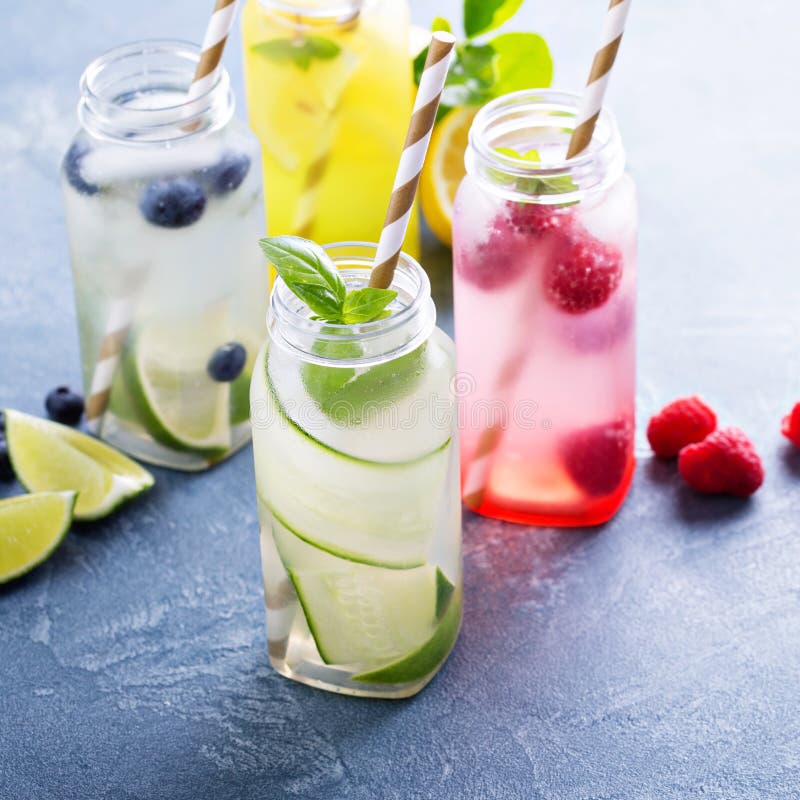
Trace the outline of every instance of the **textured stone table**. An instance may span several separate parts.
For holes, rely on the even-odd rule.
[[[784,800],[800,796],[800,458],[777,433],[779,415],[800,395],[800,236],[797,222],[800,113],[792,80],[799,14],[792,0],[750,2],[676,0],[635,4],[611,93],[642,195],[639,428],[656,407],[680,393],[699,391],[715,404],[724,423],[739,423],[753,435],[768,468],[767,484],[751,502],[698,498],[679,484],[673,467],[652,462],[643,446],[631,497],[611,525],[587,531],[534,530],[465,516],[466,617],[458,646],[427,691],[407,702],[370,702],[325,694],[281,679],[267,666],[253,484],[249,451],[205,475],[188,476],[157,470],[158,485],[149,496],[106,522],[77,528],[54,557],[30,577],[0,592],[0,799],[224,800],[428,798],[432,800],[613,800],[693,798]],[[78,351],[57,174],[58,157],[73,129],[78,76],[90,57],[122,41],[159,34],[199,39],[207,3],[43,0],[4,6],[0,87],[0,403],[39,413],[44,392],[58,382],[78,383]],[[580,87],[602,15],[603,0],[527,0],[523,23],[548,35],[557,58],[559,86]],[[430,245],[428,260],[444,308],[448,295],[447,255]],[[436,11],[455,15],[457,3],[416,1],[416,19],[426,24]],[[242,77],[235,45],[227,57],[239,87]]]

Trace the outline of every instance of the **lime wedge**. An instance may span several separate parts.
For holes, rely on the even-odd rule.
[[[150,473],[116,450],[101,442],[68,427],[11,410],[6,410],[6,434],[11,460],[16,474],[22,484],[31,492],[73,491],[78,493],[74,516],[78,519],[97,519],[105,516],[126,500],[152,487],[154,480]]]
[[[76,496],[74,492],[41,492],[0,501],[0,584],[21,576],[46,560],[56,549],[68,531],[72,520]]]
[[[354,681],[366,683],[395,684],[409,683],[420,680],[431,674],[445,659],[454,645],[460,627],[462,612],[462,606],[460,592],[452,597],[447,610],[430,638],[412,653],[388,665],[373,671],[359,674],[353,677]]]
[[[191,451],[211,459],[222,455],[231,447],[230,416],[230,400],[231,384],[212,380],[207,371],[207,364],[214,351],[228,340],[221,324],[214,324],[214,318],[203,323],[171,324],[152,323],[139,329],[123,358],[123,369],[128,385],[139,410],[140,419],[148,431],[157,441],[176,450]]]

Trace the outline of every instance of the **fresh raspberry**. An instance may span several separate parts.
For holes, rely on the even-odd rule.
[[[689,486],[702,493],[723,493],[741,497],[749,497],[762,485],[764,478],[764,472],[761,460],[753,445],[744,432],[734,426],[714,431],[702,442],[689,445],[681,450],[678,463],[679,472]]]
[[[627,419],[620,419],[609,423],[578,430],[566,436],[561,446],[562,457],[566,468],[573,481],[589,495],[597,497],[607,496],[617,489],[624,477],[631,458],[633,441],[633,424]]]
[[[568,207],[562,207],[532,203],[508,202],[507,207],[510,221],[517,231],[526,236],[539,239],[550,233],[560,233],[570,231],[575,223],[574,212]]]
[[[793,408],[791,412],[783,418],[781,430],[784,436],[790,440],[794,445],[800,448],[800,401]]]
[[[523,238],[505,217],[500,216],[494,220],[487,239],[470,250],[465,248],[456,253],[455,269],[466,281],[484,290],[491,290],[505,286],[521,274],[525,270],[527,249]]]
[[[653,450],[657,456],[668,458],[676,456],[687,445],[700,442],[716,429],[717,419],[714,411],[697,396],[692,396],[673,401],[651,418],[647,430],[647,437]]]
[[[544,275],[545,294],[550,302],[563,311],[573,314],[580,314],[602,306],[620,284],[622,273],[622,255],[618,250],[584,233],[570,238],[558,250],[546,269]]]

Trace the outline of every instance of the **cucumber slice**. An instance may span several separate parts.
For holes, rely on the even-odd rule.
[[[439,507],[443,501],[453,443],[449,440],[439,449],[414,461],[392,464],[360,460],[328,448],[290,421],[275,400],[273,392],[256,381],[252,400],[271,422],[266,429],[254,424],[256,481],[260,498],[284,524],[296,531],[309,543],[334,555],[361,563],[395,569],[409,569],[426,563],[429,544],[434,535]]]
[[[355,675],[352,680],[365,683],[402,684],[418,681],[430,675],[446,659],[454,644],[459,632],[462,614],[461,592],[453,596],[444,615],[430,638],[416,650],[393,663],[376,670]]]
[[[365,565],[337,558],[308,544],[274,517],[272,527],[276,547],[292,582],[321,657],[328,664],[348,666],[361,670],[372,670],[414,652],[430,639],[436,626],[437,570],[431,565],[401,571]]]

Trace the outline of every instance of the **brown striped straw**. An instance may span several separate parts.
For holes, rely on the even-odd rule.
[[[592,139],[595,127],[600,114],[611,70],[615,62],[623,34],[631,0],[611,0],[604,21],[600,46],[595,55],[586,88],[576,116],[576,126],[573,131],[566,156],[570,158],[578,155],[587,148]],[[464,478],[462,496],[465,504],[474,510],[479,510],[487,491],[495,453],[501,442],[506,420],[496,419],[481,434]],[[524,363],[525,350],[513,353],[504,366],[494,388],[494,394],[501,394],[514,386]]]
[[[408,226],[421,173],[433,129],[456,38],[449,33],[440,31],[433,33],[425,66],[422,73],[407,135],[396,176],[388,210],[378,245],[369,285],[378,288],[388,288],[391,284]]]
[[[87,405],[87,427],[93,434],[100,435],[111,392],[113,381],[133,319],[136,307],[134,290],[131,286],[128,291],[111,303],[94,370]],[[215,84],[219,75],[221,57],[232,26],[237,0],[217,0],[202,43],[200,57],[188,94],[189,101],[206,94]],[[187,131],[197,127],[197,122],[186,125]],[[140,280],[144,279],[140,273]]]
[[[576,119],[576,124],[568,148],[567,157],[571,158],[583,152],[591,141],[601,110],[611,71],[616,59],[624,31],[631,0],[611,0],[605,18],[601,38],[600,46],[595,55],[583,98]]]

